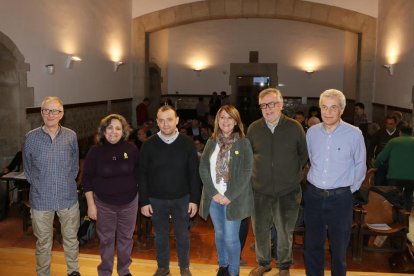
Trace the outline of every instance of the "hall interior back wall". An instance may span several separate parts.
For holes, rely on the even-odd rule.
[[[231,94],[230,63],[249,63],[249,51],[259,51],[259,63],[272,63],[277,64],[278,81],[286,86],[281,88],[284,96],[299,97],[318,97],[322,91],[329,88],[346,89],[347,98],[355,99],[355,77],[350,75],[356,72],[353,68],[356,63],[357,34],[337,29],[304,22],[276,19],[225,19],[206,21],[183,25],[151,33],[149,45],[149,60],[161,69],[162,80],[161,89],[163,94],[210,94],[214,91],[226,91]],[[315,70],[314,74],[306,74],[305,69]],[[196,66],[200,66],[202,70],[198,73],[193,70]]]

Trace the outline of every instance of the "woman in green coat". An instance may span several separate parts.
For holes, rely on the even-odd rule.
[[[215,240],[219,262],[218,276],[232,275],[231,276],[239,275],[240,265],[240,249],[239,232],[241,220],[251,215],[253,204],[253,195],[250,180],[253,164],[253,155],[250,143],[245,137],[243,125],[241,121],[240,115],[236,108],[230,105],[224,105],[219,110],[216,115],[213,135],[207,142],[200,161],[200,174],[203,184],[203,189],[199,212],[201,217],[205,219],[210,215],[215,229]]]

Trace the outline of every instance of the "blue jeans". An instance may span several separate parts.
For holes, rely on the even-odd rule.
[[[169,200],[167,199],[162,199],[150,198],[149,200],[153,210],[152,221],[155,233],[155,244],[157,255],[157,263],[159,268],[169,268],[170,255],[169,240],[169,216],[171,215],[176,242],[178,259],[180,268],[184,269],[189,267],[189,252],[190,248],[189,231],[189,220],[190,218],[188,213],[189,199],[189,194],[181,198]]]
[[[239,232],[240,228],[241,220],[227,220],[226,215],[226,211],[227,207],[216,202],[212,200],[210,206],[209,212],[214,226],[215,234],[215,240],[219,262],[219,267],[228,267],[229,275],[238,275],[240,268],[240,253],[241,249],[239,237]]]

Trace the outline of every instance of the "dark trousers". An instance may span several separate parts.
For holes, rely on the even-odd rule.
[[[126,275],[130,272],[129,267],[132,261],[131,256],[133,245],[133,235],[135,227],[138,208],[138,194],[136,198],[129,203],[122,205],[115,205],[107,204],[101,201],[95,196],[95,202],[97,209],[97,226],[96,230],[100,240],[100,245],[101,262],[98,267],[98,276],[108,276],[112,275],[115,251],[115,244],[116,242],[117,262],[117,271],[119,275]]]
[[[310,182],[304,193],[304,209],[305,231],[305,250],[304,257],[306,273],[307,276],[324,276],[325,245],[325,241],[328,232],[330,244],[332,276],[346,276],[346,253],[352,226],[352,216],[353,198],[350,189],[338,194],[325,195],[311,188]]]
[[[293,233],[298,214],[302,194],[299,184],[298,188],[291,192],[285,195],[273,198],[257,193],[254,194],[254,209],[252,217],[253,227],[255,238],[255,242],[256,260],[259,265],[264,266],[271,264],[272,259],[271,254],[271,229],[274,224],[277,234],[277,259],[278,257],[277,268],[284,270],[288,270],[293,262],[293,254],[292,250],[293,238]]]
[[[246,242],[248,234],[249,226],[249,219],[248,217],[242,220],[241,219],[241,223],[239,233],[239,237],[241,248],[241,252],[242,252]],[[241,259],[241,256],[240,257]]]
[[[190,247],[189,232],[189,220],[190,218],[188,213],[189,199],[189,194],[183,197],[178,199],[168,200],[152,198],[149,199],[153,210],[152,218],[151,217],[155,233],[155,244],[157,255],[157,263],[159,268],[169,268],[170,255],[169,236],[169,218],[171,214],[175,237],[178,259],[180,268],[189,268],[189,251]]]

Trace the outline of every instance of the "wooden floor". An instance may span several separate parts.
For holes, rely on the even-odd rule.
[[[0,276],[7,275],[35,275],[35,258],[34,254],[35,240],[30,227],[28,233],[23,233],[21,216],[17,208],[12,208],[7,218],[0,222]],[[206,222],[197,217],[191,231],[191,269],[194,276],[216,275],[217,263],[217,257],[214,242],[214,231],[210,221]],[[354,261],[349,250],[347,259],[348,271],[361,271],[347,274],[351,275],[404,275],[402,274],[392,274],[388,263],[389,253],[365,252],[361,261]],[[152,237],[146,241],[136,242],[132,252],[133,262],[131,270],[132,275],[152,275],[156,268],[155,260],[156,256]],[[99,242],[97,238],[80,248],[81,257],[80,259],[82,275],[97,275],[96,268],[99,262]],[[246,275],[256,264],[254,249],[250,248],[255,239],[250,228],[246,245],[242,253],[242,258],[247,262],[247,266],[241,266],[241,275]],[[53,254],[52,275],[65,275],[66,269],[64,262],[62,245],[55,240],[53,247]],[[294,249],[294,262],[292,266],[292,275],[304,275],[303,249]],[[179,275],[175,250],[175,244],[173,236],[171,242],[171,269],[173,275]],[[327,249],[325,259],[326,269],[329,270],[330,257]],[[267,276],[277,275],[277,269],[273,269]]]
[[[0,248],[0,275],[13,275],[36,276],[34,269],[35,265],[35,260],[34,249],[10,248]],[[82,276],[93,276],[97,275],[96,268],[100,261],[99,256],[90,254],[81,254],[79,258]],[[156,268],[156,261],[139,259],[134,258],[130,270],[133,275],[148,276],[152,275]],[[193,276],[209,276],[216,275],[217,265],[201,264],[192,263],[191,268]],[[66,275],[66,268],[63,252],[57,252],[53,252],[52,275]],[[349,276],[391,276],[412,275],[410,274],[399,274],[370,272],[348,272]],[[301,276],[306,274],[303,269],[291,269],[291,276]],[[179,275],[179,269],[176,262],[171,263],[171,275]],[[242,267],[239,275],[248,275],[252,267]],[[277,269],[273,269],[264,275],[273,276],[277,275]],[[330,275],[330,271],[326,271],[324,275]]]

